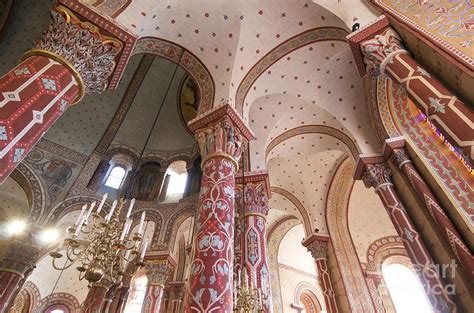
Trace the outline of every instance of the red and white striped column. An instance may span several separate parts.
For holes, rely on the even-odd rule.
[[[69,106],[79,102],[85,94],[104,91],[108,83],[107,79],[113,71],[115,66],[115,58],[122,46],[119,41],[102,35],[92,27],[87,27],[87,23],[82,22],[65,7],[59,6],[52,11],[53,22],[35,46],[23,56],[23,60],[20,64],[0,78],[0,184],[4,181],[31,149]]]

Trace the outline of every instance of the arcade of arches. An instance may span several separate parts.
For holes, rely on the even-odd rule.
[[[474,169],[474,36],[473,7],[470,1],[347,0],[171,1],[145,0],[0,0],[0,129],[0,312],[364,312],[471,312],[474,308]],[[126,220],[120,243],[138,240],[131,257],[143,258],[120,271],[111,264],[112,270],[98,280],[81,279],[79,263],[58,271],[52,265],[52,259],[70,251],[89,251],[88,245],[98,245],[85,232],[94,203],[101,203],[93,218],[110,220],[99,225]],[[258,309],[238,310],[246,284],[255,289]],[[119,256],[126,245],[103,245],[93,253]],[[115,210],[114,199],[122,199],[130,212]],[[98,257],[89,262],[104,262]]]

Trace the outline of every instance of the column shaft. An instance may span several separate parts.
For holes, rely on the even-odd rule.
[[[6,311],[10,304],[10,303],[14,301],[15,290],[19,287],[19,282],[23,279],[23,275],[19,275],[21,274],[8,271],[0,271],[0,312]]]
[[[327,306],[328,312],[332,313],[333,312],[338,312],[335,296],[329,274],[328,269],[327,263],[327,259],[317,259],[316,263],[319,276],[318,279],[321,286],[323,290],[325,301]]]
[[[153,284],[147,286],[142,312],[143,313],[158,313],[160,309],[162,299],[163,295],[163,285]]]
[[[323,292],[327,310],[327,312],[332,313],[338,312],[338,309],[335,297],[335,293],[333,289],[331,279],[330,279],[327,261],[327,252],[329,241],[329,236],[313,233],[302,241],[302,245],[306,247],[311,254],[315,260],[318,272],[318,278],[321,288]]]
[[[203,173],[199,203],[199,212],[194,251],[194,257],[191,267],[191,273],[186,312],[208,312],[212,308],[220,308],[221,312],[232,312],[232,285],[233,251],[234,193],[235,181],[234,174],[236,169],[233,163],[226,158],[217,156],[206,161],[203,166]]]
[[[389,216],[398,234],[402,239],[408,254],[413,263],[435,312],[456,312],[456,307],[448,295],[443,282],[440,278],[437,268],[421,238],[420,234],[416,230],[399,198],[390,178],[391,173],[386,163],[366,164],[365,176],[363,180],[367,187],[374,187],[388,213]]]
[[[449,243],[458,261],[465,271],[471,282],[474,282],[474,259],[470,251],[467,247],[464,241],[446,213],[443,209],[430,189],[418,172],[409,157],[408,152],[404,149],[396,149],[392,151],[392,158],[402,171],[416,192],[418,197],[422,201],[435,222],[438,228]]]
[[[103,91],[108,83],[108,78],[115,68],[115,58],[122,47],[122,43],[114,38],[103,36],[96,26],[80,20],[68,9],[60,5],[52,11],[53,22],[32,50],[26,52],[20,65],[0,78],[0,183],[2,183],[43,135],[70,105],[80,101],[84,95]]]
[[[377,313],[384,313],[386,312],[386,308],[385,308],[382,296],[380,294],[378,289],[380,277],[374,277],[374,275],[370,275],[366,274],[366,280],[370,294],[374,303],[375,309]]]
[[[68,68],[50,58],[42,56],[32,56],[24,61],[0,79],[0,183],[4,181],[17,165],[38,141],[41,137],[73,102],[79,94],[78,83]]]
[[[452,144],[461,148],[464,155],[472,160],[474,153],[473,143],[474,135],[472,128],[474,121],[474,111],[466,104],[460,100],[416,61],[410,55],[404,48],[400,37],[393,28],[387,27],[382,33],[372,34],[365,39],[359,42],[361,50],[365,57],[365,61],[369,67],[379,67],[381,74],[386,74],[403,88],[414,103],[423,113],[442,133]]]
[[[271,194],[268,173],[261,171],[259,172],[246,172],[241,176],[239,175],[236,179],[238,185],[237,188],[236,205],[240,213],[245,215],[244,223],[239,223],[240,231],[244,237],[241,240],[241,253],[245,255],[245,260],[240,260],[245,262],[246,269],[248,274],[249,286],[260,289],[261,293],[266,299],[262,302],[264,307],[264,312],[271,312],[273,308],[272,302],[268,256],[266,222],[266,217],[269,211],[268,199]],[[245,207],[242,211],[242,205]]]
[[[105,301],[105,297],[108,290],[106,286],[95,284],[90,288],[85,300],[84,301],[82,307],[81,305],[80,313],[100,313]]]
[[[232,312],[233,306],[234,218],[235,174],[238,169],[238,161],[246,145],[246,140],[252,139],[253,135],[243,122],[240,117],[229,104],[218,108],[190,124],[190,129],[195,131],[202,158],[202,180],[199,200],[196,233],[194,241],[194,257],[192,262],[185,300],[185,312]]]

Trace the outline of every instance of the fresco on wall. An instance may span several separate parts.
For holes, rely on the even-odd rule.
[[[25,162],[30,165],[44,183],[45,188],[49,199],[47,206],[63,199],[70,187],[74,178],[76,177],[80,169],[78,165],[72,162],[67,161],[54,155],[40,149],[34,148],[27,156],[24,161]]]
[[[447,0],[372,0],[378,5],[399,16],[401,15],[402,19],[420,29],[428,36],[433,35],[446,42],[450,47],[442,43],[440,43],[451,51],[453,47],[467,56],[472,60],[474,56],[474,21],[472,12],[473,8],[470,0],[459,0],[457,1]]]
[[[196,117],[198,110],[200,102],[200,94],[198,86],[194,80],[189,74],[184,79],[182,83],[179,91],[178,104],[178,108],[182,121],[187,125],[188,122]]]

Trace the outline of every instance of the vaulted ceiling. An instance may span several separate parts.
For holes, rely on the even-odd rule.
[[[237,109],[257,137],[250,145],[250,161],[252,170],[268,169],[273,193],[272,208],[277,211],[268,220],[275,221],[292,214],[307,222],[306,229],[318,228],[323,232],[327,232],[324,212],[328,190],[338,165],[347,158],[354,160],[361,153],[370,153],[380,150],[380,145],[369,123],[363,83],[357,74],[349,47],[345,39],[354,20],[364,25],[376,15],[361,2],[324,0],[318,1],[224,1],[218,5],[212,1],[114,1],[80,0],[145,41],[154,37],[179,45],[194,55],[208,71],[214,84],[214,105],[229,103]],[[79,104],[67,111],[44,137],[49,140],[87,156],[91,155],[104,134],[121,104],[128,99],[132,83],[145,67],[146,73],[136,88],[131,107],[114,137],[114,143],[139,150],[143,147],[154,117],[163,99],[165,104],[153,134],[149,148],[160,150],[175,150],[192,146],[194,142],[179,118],[177,107],[177,91],[186,71],[179,66],[173,79],[175,62],[156,56],[149,66],[144,66],[145,59],[142,53],[131,57],[117,90],[87,97]],[[27,49],[49,22],[48,10],[53,6],[50,0],[38,1],[24,1],[18,9],[19,18],[15,19],[0,51],[0,71],[5,72],[16,62],[21,52]],[[166,89],[170,82],[171,87],[165,100]]]

